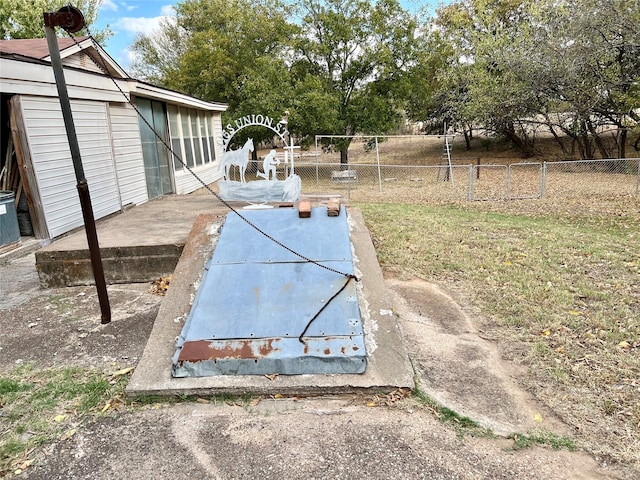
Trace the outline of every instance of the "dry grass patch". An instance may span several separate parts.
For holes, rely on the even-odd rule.
[[[36,447],[58,440],[64,441],[72,437],[82,425],[101,415],[118,408],[129,373],[134,369],[129,368],[110,374],[74,368],[39,370],[30,365],[23,365],[0,378],[0,477],[7,475],[18,475],[31,466],[34,460],[32,455]]]
[[[578,442],[593,454],[640,466],[640,258],[640,215],[634,214],[606,215],[575,213],[563,210],[557,213],[531,212],[499,212],[500,205],[433,206],[358,203],[363,211],[383,268],[415,275],[444,285],[481,309],[484,330],[501,344],[505,357],[527,366],[530,376],[523,383],[574,428]]]

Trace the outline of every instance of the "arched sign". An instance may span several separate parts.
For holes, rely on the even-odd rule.
[[[285,145],[287,145],[287,141],[285,137],[290,134],[288,133],[286,121],[280,121],[274,124],[274,120],[270,117],[260,114],[255,115],[253,114],[239,118],[232,123],[227,124],[222,133],[222,148],[226,151],[229,143],[235,134],[246,127],[255,126],[261,126],[271,129],[275,134],[279,136]]]
[[[300,148],[293,145],[293,140],[287,128],[287,111],[284,118],[276,123],[271,117],[260,114],[244,116],[227,125],[223,130],[221,145],[224,151],[221,160],[221,166],[224,170],[224,179],[219,182],[219,193],[224,200],[256,202],[272,202],[281,201],[290,202],[299,200],[301,189],[301,178],[294,173],[294,148]],[[245,173],[248,162],[248,154],[256,149],[251,138],[247,139],[243,147],[231,151],[227,150],[230,142],[234,135],[243,129],[252,126],[258,126],[270,129],[283,141],[285,153],[285,173],[287,169],[288,155],[290,156],[289,173],[284,180],[277,180],[277,165],[281,164],[276,154],[276,150],[272,149],[263,159],[263,172],[257,170],[256,177],[261,179],[248,182],[245,177]],[[240,182],[232,181],[229,175],[230,169],[236,165],[240,171]]]

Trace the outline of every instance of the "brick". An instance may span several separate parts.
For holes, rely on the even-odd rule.
[[[329,200],[327,208],[327,214],[331,217],[340,215],[340,211],[341,205],[340,199],[337,198],[333,198]]]
[[[298,202],[299,218],[310,218],[311,216],[311,202],[307,200],[302,200]]]

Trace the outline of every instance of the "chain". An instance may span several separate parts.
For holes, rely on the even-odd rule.
[[[331,272],[352,279],[359,280],[354,274],[346,273],[323,264],[300,253],[285,244],[260,228],[244,216],[216,192],[194,172],[190,166],[185,162],[181,158],[157,131],[153,127],[122,89],[110,72],[103,57],[100,52],[100,46],[86,26],[85,26],[88,36],[91,40],[101,61],[102,65],[98,65],[109,78],[126,100],[126,101],[136,112],[138,116],[161,142],[171,155],[175,159],[210,193],[219,201],[248,225],[271,241],[304,261],[315,265]],[[77,39],[69,32],[67,32],[77,46],[79,46]]]

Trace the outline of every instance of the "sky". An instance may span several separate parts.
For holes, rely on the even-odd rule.
[[[138,33],[147,34],[157,28],[162,18],[175,15],[174,5],[178,3],[178,0],[102,0],[102,4],[98,15],[97,22],[91,27],[95,30],[101,30],[108,24],[114,35],[108,41],[106,49],[110,56],[122,67],[128,71],[131,61],[131,52],[129,48]],[[430,4],[435,6],[439,3],[448,3],[452,0],[434,0],[401,0],[401,4],[407,9],[412,10],[418,7]]]
[[[130,67],[131,53],[129,48],[138,33],[147,34],[157,28],[162,18],[175,15],[174,5],[178,1],[166,0],[103,0],[98,15],[97,22],[93,25],[93,29],[103,29],[107,24],[114,34],[107,42],[106,50],[115,61],[127,71]]]

